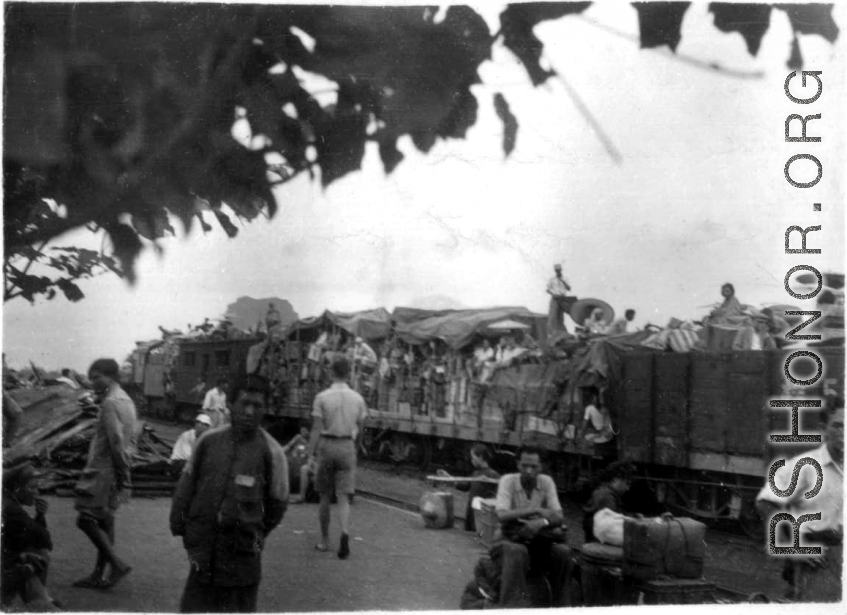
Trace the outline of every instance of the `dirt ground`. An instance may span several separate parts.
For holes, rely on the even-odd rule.
[[[459,520],[451,531],[426,529],[420,516],[358,497],[352,511],[352,557],[344,562],[332,553],[319,553],[313,548],[318,536],[317,505],[292,505],[282,523],[269,538],[264,556],[264,576],[259,595],[259,610],[266,612],[392,610],[457,610],[459,598],[484,547],[462,528]],[[72,588],[73,581],[86,575],[94,564],[94,549],[76,527],[72,499],[50,497],[48,519],[56,543],[50,575],[50,590],[70,611],[175,612],[187,573],[187,560],[180,540],[171,536],[168,527],[169,499],[135,498],[117,513],[118,550],[135,569],[116,589],[102,592]],[[764,548],[741,536],[709,532],[705,578],[744,593],[761,591],[772,597],[781,596],[780,564],[764,554]],[[357,487],[415,504],[423,493],[445,488],[405,473],[363,463],[358,472]],[[577,504],[563,500],[571,545],[582,544],[581,509]],[[173,440],[185,427],[150,422],[161,435]],[[466,494],[448,489],[454,493],[454,508],[458,516],[464,514]],[[332,541],[337,546],[337,523],[334,519]]]
[[[470,536],[458,530],[426,530],[420,516],[358,498],[352,509],[351,557],[344,562],[333,554],[314,551],[318,536],[317,505],[293,505],[280,526],[270,535],[264,555],[264,578],[260,588],[259,609],[264,612],[379,610],[454,610],[482,549]],[[50,574],[50,591],[70,611],[156,612],[177,610],[187,571],[187,561],[180,540],[171,536],[168,527],[169,499],[134,499],[117,513],[117,548],[134,569],[119,586],[107,592],[72,588],[73,581],[86,575],[94,564],[95,551],[76,527],[72,499],[50,497],[48,517],[55,544]],[[330,536],[337,548],[338,530],[335,522]]]

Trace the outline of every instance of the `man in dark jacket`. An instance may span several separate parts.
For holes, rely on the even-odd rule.
[[[268,386],[264,380],[252,376],[247,382],[235,383],[231,414],[232,424],[205,433],[198,440],[177,486],[170,515],[170,524],[173,535],[182,537],[189,558],[190,570],[180,605],[181,612],[255,612],[261,572],[261,555],[266,537],[281,522],[287,507],[289,486],[287,463],[283,449],[260,425],[267,404]]]
[[[594,490],[588,503],[584,509],[583,526],[585,537],[585,542],[593,542],[597,541],[593,531],[593,522],[595,513],[605,508],[614,512],[623,513],[622,496],[630,489],[632,478],[636,470],[635,466],[630,462],[622,460],[611,463],[600,474],[600,485]]]

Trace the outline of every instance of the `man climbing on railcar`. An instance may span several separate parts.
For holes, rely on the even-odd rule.
[[[492,559],[501,559],[501,577],[499,606],[505,608],[517,608],[530,606],[527,576],[530,572],[546,574],[553,593],[553,606],[566,606],[570,603],[569,592],[571,565],[571,550],[565,543],[564,517],[553,478],[541,472],[541,450],[535,447],[523,446],[518,455],[518,473],[507,474],[500,479],[496,499],[496,513],[502,526],[503,540],[492,549]]]
[[[775,485],[786,489],[797,462],[804,458],[811,458],[819,464],[823,474],[819,492],[808,500],[803,494],[815,488],[818,477],[817,470],[813,465],[802,465],[793,494],[784,498],[774,493],[768,481],[757,496],[757,507],[768,529],[772,517],[779,512],[788,512],[799,520],[801,515],[820,513],[820,518],[803,522],[800,526],[800,546],[822,546],[821,555],[791,556],[785,559],[782,577],[787,583],[786,599],[801,602],[836,602],[842,599],[843,529],[843,456],[844,402],[842,397],[832,401],[828,410],[821,413],[825,442],[819,447],[787,460],[774,477]]]

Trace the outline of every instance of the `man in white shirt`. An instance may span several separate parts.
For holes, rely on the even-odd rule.
[[[211,428],[212,421],[208,415],[200,413],[195,419],[194,427],[182,433],[176,441],[170,458],[171,462],[186,462],[191,456],[195,442],[204,432]]]
[[[564,331],[564,324],[565,302],[564,300],[571,288],[567,282],[562,276],[562,265],[557,263],[554,267],[555,274],[549,281],[547,285],[546,291],[550,296],[550,300],[548,318],[548,332]]]
[[[789,491],[795,477],[799,479],[792,493],[784,498],[773,492],[769,480],[757,497],[756,505],[767,528],[775,514],[787,512],[799,520],[802,515],[820,513],[820,519],[805,520],[800,526],[800,547],[819,546],[823,549],[820,555],[787,556],[782,576],[788,583],[786,597],[792,600],[806,602],[840,601],[842,596],[841,587],[843,544],[843,447],[844,401],[839,398],[825,417],[826,421],[824,441],[823,445],[785,461],[773,476],[773,482],[777,489]],[[818,472],[813,465],[808,464],[800,466],[799,475],[792,478],[796,464],[804,458],[810,458],[819,464],[822,471],[822,483],[817,486]],[[777,528],[776,546],[790,546],[779,541],[779,528],[787,525],[783,520]],[[815,495],[807,499],[805,494],[819,488]]]
[[[212,422],[212,427],[218,427],[229,423],[229,412],[227,408],[227,402],[226,391],[227,379],[224,377],[217,377],[216,386],[207,392],[204,398],[202,409],[210,418]]]

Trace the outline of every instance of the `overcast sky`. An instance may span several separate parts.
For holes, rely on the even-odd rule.
[[[620,313],[632,306],[638,325],[701,317],[719,297],[721,283],[732,282],[742,303],[791,303],[781,283],[787,269],[809,263],[824,271],[844,271],[845,84],[844,7],[837,5],[836,20],[843,30],[835,46],[816,36],[799,37],[806,70],[823,70],[824,94],[814,105],[795,105],[782,93],[792,34],[784,12],[774,11],[757,59],[749,57],[741,35],[718,32],[704,2],[689,8],[678,55],[760,76],[741,78],[702,68],[661,51],[639,50],[637,14],[628,3],[593,5],[584,15],[541,24],[535,31],[545,44],[545,60],[565,77],[534,89],[515,58],[502,48],[481,69],[479,120],[466,139],[438,143],[427,156],[415,151],[409,139],[399,143],[406,158],[389,178],[385,176],[375,146],[368,149],[363,169],[323,189],[303,176],[278,190],[279,212],[274,220],[242,225],[237,239],[229,240],[213,220],[214,232],[161,241],[162,257],[149,249],[138,262],[139,282],[132,288],[112,275],[82,285],[87,298],[75,305],[60,299],[29,304],[19,299],[4,306],[3,348],[14,367],[33,359],[39,366],[84,369],[98,356],[125,357],[137,340],[158,338],[157,324],[173,329],[220,315],[239,296],[286,298],[302,317],[323,311],[405,306],[425,296],[444,295],[465,306],[520,305],[546,313],[545,285],[555,262],[564,262],[564,272],[577,296],[603,298]],[[824,164],[823,180],[811,190],[793,189],[782,176],[786,159],[797,153],[814,153]],[[505,160],[501,151],[502,125],[493,112],[492,95],[503,91],[520,125],[515,152]],[[784,118],[790,113],[822,113],[822,120],[809,124],[809,134],[824,136],[821,144],[784,143]],[[785,227],[823,225],[823,232],[809,235],[809,246],[824,248],[821,256],[784,255]],[[575,91],[621,158],[617,164],[567,91]],[[55,243],[100,246],[101,239],[80,232],[62,237]],[[801,162],[793,167],[798,180],[815,174]],[[813,213],[812,203],[822,202],[822,213]],[[486,15],[495,18],[500,9],[488,9]]]

